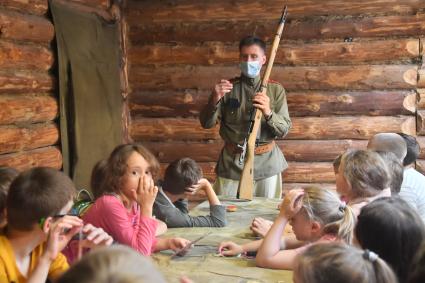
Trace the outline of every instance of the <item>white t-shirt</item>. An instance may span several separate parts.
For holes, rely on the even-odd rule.
[[[403,180],[400,191],[399,196],[411,205],[415,209],[416,209],[418,213],[425,222],[425,176],[413,168],[409,168],[404,170],[403,176]]]

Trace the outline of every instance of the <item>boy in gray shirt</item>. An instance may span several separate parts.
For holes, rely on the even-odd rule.
[[[165,172],[163,185],[159,190],[153,208],[153,214],[159,219],[165,222],[169,228],[186,227],[224,227],[226,224],[226,209],[220,202],[208,180],[202,177],[202,171],[195,161],[189,158],[184,158],[173,161],[167,168]],[[189,215],[187,196],[198,192],[199,191],[204,191],[210,204],[210,215],[193,217]]]

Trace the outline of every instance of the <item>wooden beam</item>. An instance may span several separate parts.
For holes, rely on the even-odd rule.
[[[4,126],[0,127],[0,153],[5,153],[16,152],[30,149],[39,148],[47,146],[54,145],[59,141],[59,131],[57,125],[53,123],[44,123],[42,124],[33,124],[25,127],[11,126]]]
[[[342,41],[345,38],[381,37],[402,36],[416,36],[421,34],[425,34],[425,13],[419,13],[412,15],[398,15],[371,17],[366,17],[362,16],[358,17],[332,18],[327,17],[313,20],[309,19],[293,21],[288,22],[285,28],[283,35],[284,39],[299,40],[326,39],[338,39]],[[222,21],[211,21],[199,23],[184,22],[180,21],[169,23],[148,23],[140,24],[139,19],[129,20],[130,31],[129,38],[132,44],[173,43],[197,44],[210,41],[231,42],[238,40],[254,31],[256,35],[267,41],[272,41],[276,27],[276,20],[264,20],[258,21],[250,19],[250,20],[236,22],[232,20]]]
[[[309,162],[320,161],[332,161],[340,154],[351,148],[365,149],[368,141],[352,140],[279,140],[277,144],[283,152],[287,161]],[[158,159],[161,163],[169,163],[177,159],[184,157],[188,157],[200,162],[216,162],[224,144],[220,139],[214,142],[146,142],[138,140],[135,142],[140,142],[150,150]]]
[[[62,156],[60,150],[56,147],[51,146],[33,150],[15,153],[0,155],[0,166],[7,166],[15,168],[19,170],[26,170],[35,167],[42,166],[47,167],[51,167],[57,169],[61,169],[62,165]]]
[[[54,120],[58,115],[58,103],[57,98],[47,95],[0,95],[0,116],[0,125],[13,124],[18,123],[29,122],[33,123],[38,122],[42,122]]]
[[[323,91],[287,92],[287,99],[288,107],[291,117],[300,116],[345,115],[365,115],[378,116],[389,115],[412,114],[416,112],[416,98],[417,96],[415,91],[395,91],[362,91],[364,92],[343,91],[327,92]],[[181,116],[185,117],[198,116],[202,109],[207,103],[211,90],[199,90],[187,89],[183,91],[143,91],[135,92],[130,95],[130,100],[129,107],[133,116],[138,115],[145,117],[172,117]]]
[[[8,93],[43,92],[52,92],[55,86],[55,81],[54,77],[46,72],[34,72],[22,71],[0,70],[0,93]]]
[[[335,182],[335,176],[332,163],[326,162],[310,162],[306,163],[300,162],[289,162],[289,167],[284,171],[283,176],[283,182],[294,183],[330,183]],[[203,172],[204,177],[213,182],[216,178],[215,169],[215,163],[200,162],[198,163],[201,168]],[[163,176],[163,173],[168,165],[167,163],[161,163],[161,176]]]
[[[333,164],[325,162],[306,162],[308,163],[300,162],[290,162],[288,169],[284,171],[283,176],[283,181],[290,183],[328,183],[335,182],[335,174],[333,168]]]
[[[11,9],[19,11],[26,13],[30,13],[39,15],[43,15],[47,12],[48,6],[48,1],[46,0],[24,0],[26,1],[18,0],[2,0],[0,3],[0,8],[4,8]]]
[[[337,16],[345,15],[349,16],[353,15],[372,14],[396,14],[405,13],[414,14],[424,7],[422,0],[403,0],[405,1],[391,0],[387,1],[383,0],[362,1],[348,0],[329,0],[325,2],[313,0],[288,0],[284,2],[276,0],[265,1],[247,0],[225,1],[227,0],[205,1],[193,1],[187,0],[174,2],[166,1],[129,1],[127,10],[129,21],[144,24],[149,23],[178,22],[184,19],[195,23],[203,22],[224,21],[230,19],[234,21],[243,20],[252,20],[253,16],[257,20],[279,19],[284,4],[288,6],[288,13],[290,19],[332,15]]]
[[[399,61],[410,62],[415,59],[419,59],[419,39],[415,38],[407,39],[401,39],[379,40],[366,40],[351,42],[341,42],[301,43],[297,42],[293,43],[287,43],[283,40],[275,59],[275,63],[279,64],[294,65],[341,64],[356,65],[360,63],[371,62],[380,62]],[[239,55],[238,44],[227,44],[219,42],[213,42],[200,45],[178,44],[165,44],[135,45],[129,48],[129,60],[133,66],[141,66],[149,64],[178,64],[201,65],[228,64],[233,64],[238,61]]]
[[[336,187],[335,183],[286,183],[284,179],[283,186],[283,190],[286,191],[298,188],[312,187],[310,186],[317,187],[323,189],[331,190],[332,191],[336,191]]]
[[[394,117],[382,116],[373,117],[365,116],[356,116],[336,117],[296,117],[292,118],[292,127],[286,139],[314,139],[318,140],[327,139],[368,139],[376,133],[387,132],[401,132],[412,135],[416,135],[416,128],[415,117],[411,116],[398,116]],[[188,119],[166,118],[162,119],[148,118],[135,118],[130,128],[131,137],[135,140],[144,141],[157,141],[176,140],[181,141],[218,139],[219,135],[218,130],[218,126],[209,130],[202,129],[197,119]]]
[[[15,12],[0,9],[0,29],[1,27],[0,39],[15,40],[29,42],[27,41],[48,44],[53,40],[54,36],[54,28],[52,23],[46,18],[38,16],[32,15],[27,15]]]
[[[42,46],[19,44],[9,42],[1,41],[0,39],[0,68],[14,69],[37,70],[47,71],[53,66],[54,60],[53,54],[52,50]]]
[[[280,82],[288,90],[303,90],[330,89],[334,90],[341,89],[359,90],[382,89],[411,89],[416,87],[418,66],[414,65],[359,65],[354,68],[351,66],[323,66],[301,67],[287,67],[275,66],[273,70],[272,79]],[[190,66],[188,67],[164,67],[160,68],[146,67],[135,67],[130,70],[130,85],[133,90],[153,90],[176,89],[211,89],[215,83],[221,79],[234,77],[240,74],[237,67],[229,67],[225,66],[219,67]]]

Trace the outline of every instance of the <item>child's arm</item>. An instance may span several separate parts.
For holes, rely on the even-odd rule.
[[[260,267],[279,269],[293,269],[295,259],[298,255],[297,250],[285,250],[281,251],[281,236],[288,221],[290,219],[302,208],[302,201],[300,198],[304,194],[303,190],[291,190],[286,196],[282,203],[281,212],[273,224],[270,230],[266,235],[258,251],[256,259],[256,265]]]
[[[246,243],[242,245],[239,245],[235,243],[230,241],[226,242],[222,242],[219,246],[218,251],[221,254],[225,256],[236,256],[243,253],[257,251],[261,245],[262,244],[262,240],[256,240],[258,241],[253,241]]]
[[[154,248],[155,253],[156,252],[170,249],[175,251],[179,250],[183,248],[187,245],[190,244],[190,241],[182,238],[168,238],[166,239],[158,239]]]
[[[56,222],[51,224],[48,234],[48,238],[46,244],[45,250],[38,260],[36,265],[34,269],[28,277],[27,283],[35,283],[44,282],[47,280],[51,266],[53,265],[55,261],[59,261],[58,257],[59,257],[61,251],[68,243],[75,234],[77,234],[82,225],[82,221],[76,217],[72,216],[66,216]],[[55,270],[55,273],[62,271],[63,273],[68,267],[65,259],[62,270]],[[70,229],[68,233],[63,234],[64,229]]]
[[[169,227],[223,227],[227,225],[226,216],[226,211],[224,206],[222,206],[209,181],[203,178],[199,182],[188,189],[186,195],[194,195],[197,191],[202,190],[204,191],[206,195],[210,205],[210,215],[206,216],[199,216],[193,217],[183,212],[188,210],[179,208],[180,211],[176,211],[174,215],[170,216],[170,220],[173,219],[174,224]]]
[[[198,183],[198,184],[200,187],[200,189],[204,190],[204,191],[206,194],[210,206],[221,205],[221,204],[217,196],[212,187],[212,186],[208,180],[204,178],[202,178]]]
[[[162,221],[158,219],[155,219],[157,223],[157,227],[155,235],[158,236],[159,236],[166,233],[167,229],[167,224]]]

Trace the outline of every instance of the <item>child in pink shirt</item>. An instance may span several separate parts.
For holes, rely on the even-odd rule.
[[[118,242],[131,247],[144,255],[149,255],[153,252],[168,249],[177,250],[182,248],[187,245],[190,241],[180,238],[156,239],[155,235],[157,227],[157,222],[152,216],[152,211],[153,205],[158,189],[154,184],[153,178],[159,170],[159,166],[158,162],[152,154],[146,149],[140,145],[136,144],[121,145],[114,149],[107,161],[105,172],[105,176],[99,188],[94,191],[95,203],[84,213],[82,217],[84,221],[98,227],[102,228]]]

